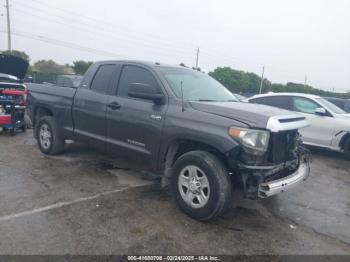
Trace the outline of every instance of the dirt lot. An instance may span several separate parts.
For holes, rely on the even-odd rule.
[[[297,189],[271,199],[259,201],[242,200],[237,192],[229,213],[215,222],[203,223],[192,220],[178,210],[170,196],[160,189],[159,182],[151,176],[132,171],[132,165],[119,160],[112,161],[105,156],[78,144],[71,144],[67,146],[66,154],[54,157],[48,157],[41,154],[37,148],[30,132],[12,137],[0,133],[0,254],[204,254],[350,254],[350,162],[342,159],[341,155],[313,150],[312,172],[308,181]]]

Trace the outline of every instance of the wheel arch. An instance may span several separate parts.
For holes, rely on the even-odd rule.
[[[346,141],[350,139],[350,132],[347,132],[341,139],[339,145],[342,150],[343,150],[345,145]]]
[[[36,106],[33,113],[34,117],[34,121],[33,125],[34,124],[42,117],[47,116],[54,116],[54,113],[52,109],[47,106]]]
[[[37,124],[42,117],[47,116],[54,116],[54,113],[52,109],[46,106],[43,106],[39,105],[35,107],[33,113],[33,120],[32,118],[33,124],[33,134],[35,138],[36,136]]]
[[[195,139],[191,138],[176,138],[169,142],[165,150],[165,153],[161,160],[161,165],[165,170],[165,175],[169,177],[169,171],[179,157],[184,154],[191,151],[198,150],[206,151],[211,153],[221,160],[227,168],[230,166],[226,152],[215,146],[210,143]]]

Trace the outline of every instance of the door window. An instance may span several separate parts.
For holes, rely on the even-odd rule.
[[[114,79],[116,66],[114,65],[101,65],[97,71],[91,84],[91,89],[99,93],[107,94],[110,86],[113,80]]]
[[[322,107],[321,106],[309,99],[301,97],[293,97],[293,102],[294,110],[300,112],[305,113],[314,114],[316,109],[320,107]]]
[[[117,95],[123,97],[128,97],[128,90],[130,85],[133,84],[144,84],[145,88],[148,86],[158,87],[156,80],[151,72],[141,67],[135,66],[130,66],[128,65],[123,67],[123,68],[118,87]]]
[[[269,97],[264,97],[252,99],[250,101],[254,103],[262,104],[280,108],[289,110],[293,110],[291,104],[291,98],[287,96],[273,96]]]
[[[268,105],[280,108],[289,110],[293,110],[291,104],[291,98],[288,96],[273,96],[269,97],[265,97],[265,104]]]

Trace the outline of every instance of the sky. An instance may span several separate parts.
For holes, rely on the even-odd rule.
[[[182,62],[190,66],[195,66],[197,48],[199,48],[199,67],[208,72],[219,66],[229,66],[236,69],[257,73],[261,76],[262,67],[265,66],[265,77],[275,83],[297,82],[304,83],[306,75],[307,84],[320,89],[342,92],[350,91],[350,0],[178,0],[101,0],[97,1],[77,0],[10,0],[10,5],[13,49],[23,50],[29,54],[32,62],[42,59],[52,59],[59,63],[70,63],[79,59],[92,61],[116,59],[132,59],[154,61],[169,64],[178,64]],[[6,21],[6,11],[1,3],[0,15],[0,50],[7,50]]]

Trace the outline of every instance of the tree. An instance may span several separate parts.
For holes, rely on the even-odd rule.
[[[78,60],[73,62],[73,66],[71,66],[75,74],[79,75],[83,75],[93,63],[94,62],[88,61]]]
[[[0,52],[3,54],[16,56],[21,58],[29,62],[30,60],[30,59],[29,55],[24,52],[24,51],[15,50],[9,51],[11,50],[8,50]]]
[[[208,74],[213,77],[229,89],[232,93],[258,93],[259,91],[261,81],[261,77],[254,73],[250,73],[233,69],[229,67],[218,67],[213,71]],[[263,84],[263,91],[267,91],[271,83],[266,79],[264,79]]]
[[[208,74],[213,77],[227,87],[230,91],[234,93],[253,94],[257,94],[260,88],[261,78],[256,74],[233,69],[229,67],[218,67],[213,71]],[[350,98],[350,92],[346,93],[336,93],[314,88],[308,85],[304,86],[304,84],[295,83],[289,82],[287,84],[271,83],[266,77],[263,81],[262,93],[265,93],[269,91],[276,92],[291,92],[308,93],[323,96],[331,96],[343,98]]]
[[[68,74],[73,74],[73,72],[71,68],[67,65],[60,65],[55,62],[52,60],[40,60],[36,62],[35,62],[32,68],[32,72],[35,78],[35,81],[40,83],[41,82],[54,82],[57,76],[57,75]]]

